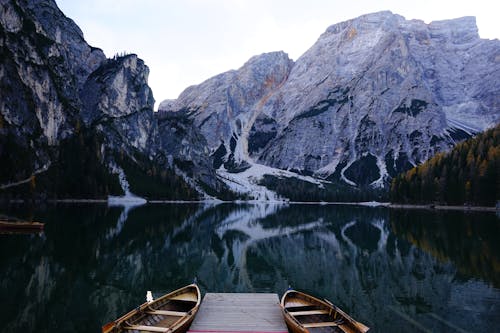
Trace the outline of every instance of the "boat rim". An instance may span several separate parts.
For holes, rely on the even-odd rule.
[[[353,318],[327,299],[322,300],[316,297],[306,293],[292,289],[288,289],[282,296],[280,304],[284,313],[294,320],[294,322],[298,323],[302,328],[306,329],[293,315],[289,313],[285,306],[285,301],[286,297],[293,293],[309,298],[327,307],[332,307],[334,311],[338,312],[342,316],[347,320],[357,327],[363,332],[369,331],[369,327],[360,322],[353,319]]]
[[[182,318],[186,318],[193,314],[193,310],[197,310],[199,308],[201,301],[201,293],[199,288],[196,283],[192,283],[168,293],[155,300],[151,302],[146,302],[131,310],[120,317],[102,326],[102,332],[108,332],[115,327],[123,324],[126,320],[139,312],[146,310],[152,303],[157,302],[176,295],[177,294],[181,294],[185,289],[194,288],[196,292],[197,298],[196,304],[189,310],[188,314]],[[109,327],[110,328],[105,330],[105,327]]]

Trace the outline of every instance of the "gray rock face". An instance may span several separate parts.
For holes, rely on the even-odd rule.
[[[159,108],[167,113],[185,110],[205,139],[214,159],[218,147],[225,153],[220,164],[233,160],[240,164],[245,161],[253,161],[280,169],[290,169],[323,178],[341,179],[349,184],[383,186],[391,176],[425,160],[440,151],[447,150],[458,141],[495,124],[500,120],[500,41],[479,39],[474,17],[428,23],[415,20],[409,21],[388,11],[367,15],[331,26],[306,53],[293,63],[280,52],[253,58],[240,69],[219,75],[197,86],[188,88],[177,100],[162,103]]]
[[[149,68],[134,54],[107,60],[102,51],[87,44],[79,27],[61,12],[53,0],[1,0],[0,8],[0,155],[3,165],[0,175],[0,185],[15,183],[42,172],[62,174],[69,178],[87,178],[86,188],[91,195],[104,195],[108,184],[94,184],[97,179],[102,182],[109,181],[109,172],[120,166],[116,156],[137,174],[144,176],[143,180],[161,173],[166,178],[165,163],[156,164],[160,145],[157,121],[153,112],[154,100],[152,92],[147,83]],[[93,158],[97,161],[58,161],[60,156]],[[69,165],[93,169],[83,171],[86,175],[64,168]],[[79,195],[77,188],[69,195]],[[48,167],[55,164],[53,170]]]
[[[281,126],[281,132],[260,157],[261,162],[281,168],[292,168],[312,172],[319,176],[330,176],[337,172],[339,177],[350,183],[375,182],[382,184],[388,175],[393,175],[409,164],[414,165],[427,159],[439,151],[446,149],[465,136],[495,124],[500,118],[498,99],[500,90],[499,63],[492,55],[500,53],[500,43],[496,41],[483,41],[478,37],[474,19],[469,18],[425,24],[419,21],[405,21],[402,17],[385,12],[365,16],[328,28],[315,45],[298,60],[286,83],[266,107],[266,112],[273,116]],[[281,111],[274,108],[275,103],[283,104]]]
[[[160,114],[165,116],[169,114],[183,112],[193,125],[205,139],[209,154],[217,153],[217,160],[213,162],[218,166],[230,160],[238,164],[244,162],[248,159],[248,138],[251,128],[262,112],[264,105],[269,98],[286,80],[293,65],[293,63],[284,52],[275,52],[253,57],[239,70],[226,72],[208,80],[197,86],[193,86],[186,89],[176,101],[163,101],[159,107]]]
[[[217,186],[215,182],[215,175],[213,166],[205,156],[209,155],[206,139],[193,124],[191,119],[186,116],[185,112],[181,111],[173,114],[166,113],[160,114],[157,118],[159,129],[159,133],[161,133],[161,151],[169,153],[167,155],[170,159],[170,164],[174,163],[179,169],[192,179],[196,178],[206,184],[213,188]]]
[[[73,21],[65,17],[53,1],[2,1],[1,12],[0,44],[2,45],[2,60],[0,64],[0,75],[1,87],[0,110],[6,124],[19,135],[33,135],[35,139],[55,146],[59,140],[71,135],[75,119],[81,104],[78,98],[78,92],[86,77],[104,61],[105,57],[101,50],[90,47],[83,39],[83,34]],[[34,132],[38,130],[42,131],[41,136]],[[31,126],[21,126],[28,123]]]
[[[3,0],[0,4],[0,153],[3,163],[1,183],[24,179],[38,170],[45,170],[54,161],[51,156],[61,141],[73,135],[78,123],[81,102],[78,95],[82,85],[90,73],[100,66],[105,59],[103,52],[86,44],[80,29],[58,9],[54,1],[25,1]]]
[[[158,129],[156,120],[153,113],[154,100],[152,92],[147,83],[149,69],[136,55],[132,54],[114,59],[109,59],[89,76],[82,89],[80,95],[83,105],[81,115],[86,126],[95,127],[107,138],[109,147],[121,148],[128,147],[153,158],[158,148]]]

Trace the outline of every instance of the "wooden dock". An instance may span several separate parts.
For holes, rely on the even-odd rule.
[[[214,333],[219,332],[226,333],[230,332],[265,333],[288,333],[287,329],[279,304],[279,299],[277,294],[262,293],[207,293],[203,299],[201,305],[188,333]]]

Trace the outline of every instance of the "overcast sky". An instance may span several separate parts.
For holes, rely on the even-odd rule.
[[[241,67],[250,57],[266,52],[284,50],[294,60],[304,53],[330,25],[376,11],[389,10],[410,19],[420,19],[426,22],[468,16],[476,16],[480,37],[489,39],[500,38],[499,1],[487,0],[462,1],[458,0],[316,0],[301,1],[291,0],[89,0],[84,1],[66,0],[55,0],[62,11],[79,25],[90,45],[101,48],[108,57],[124,51],[138,54],[150,68],[149,84],[152,88],[157,105],[164,99],[175,98],[189,85],[197,84],[219,73]]]

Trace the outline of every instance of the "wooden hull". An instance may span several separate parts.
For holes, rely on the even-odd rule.
[[[38,233],[43,232],[44,224],[37,222],[28,222],[0,221],[0,233]]]
[[[165,295],[151,302],[147,302],[114,321],[103,326],[102,333],[134,332],[158,332],[181,333],[186,332],[193,320],[198,310],[201,300],[201,294],[197,285],[192,284]]]
[[[328,301],[324,301],[301,292],[290,290],[283,295],[281,302],[281,306],[286,324],[292,333],[333,333],[337,332],[354,333],[364,333],[370,329],[363,324],[356,321],[340,309]]]

